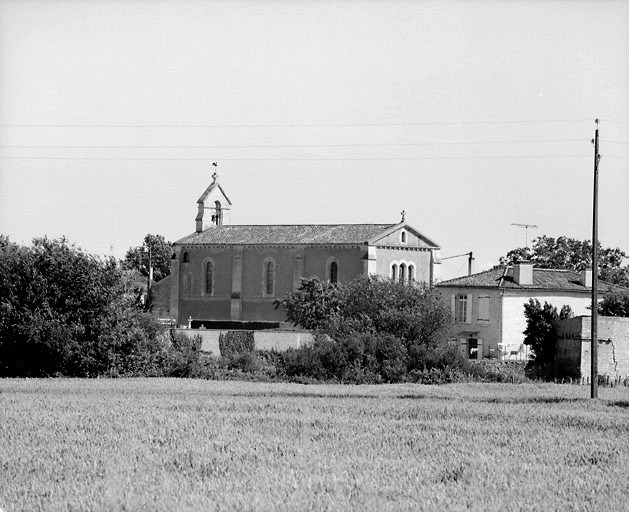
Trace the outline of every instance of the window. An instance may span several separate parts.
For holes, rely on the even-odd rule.
[[[402,243],[406,243],[407,241],[407,235],[405,231],[402,231],[401,234],[401,241]]]
[[[223,224],[222,223],[222,211],[221,204],[219,201],[215,201],[215,212],[212,218],[213,223],[218,226]]]
[[[184,252],[183,257],[183,261],[184,263],[188,263],[189,261],[189,254],[188,252]]]
[[[214,264],[211,260],[206,263],[205,274],[205,294],[209,295],[213,295],[214,289],[213,290],[214,280]]]
[[[391,279],[394,281],[396,281],[397,277],[397,265],[395,264],[393,264],[391,270]]]
[[[263,271],[264,275],[264,296],[274,296],[275,280],[275,263],[273,259],[265,260]]]
[[[478,321],[490,321],[489,312],[489,304],[490,296],[479,296],[478,301]]]
[[[406,278],[406,265],[404,264],[400,264],[399,271],[399,282],[404,283]]]
[[[415,278],[415,271],[414,264],[413,266],[412,264],[408,266],[408,281],[410,282],[414,282]]]
[[[469,306],[468,301],[468,296],[464,294],[458,294],[455,298],[455,323],[468,323],[468,310]]]
[[[330,282],[334,284],[338,282],[338,266],[337,262],[333,261],[330,265]]]

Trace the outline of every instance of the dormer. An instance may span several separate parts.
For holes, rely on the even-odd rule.
[[[209,228],[219,226],[230,223],[230,218],[231,202],[218,182],[218,175],[216,172],[212,175],[213,181],[197,201],[198,207],[198,212],[196,218],[196,232],[201,232]]]

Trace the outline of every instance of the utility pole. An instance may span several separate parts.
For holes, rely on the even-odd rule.
[[[594,144],[594,170],[593,193],[593,213],[592,236],[592,290],[591,309],[592,313],[591,320],[591,399],[598,398],[598,345],[597,334],[598,312],[598,167],[600,159],[599,150],[599,131],[598,127],[599,121],[597,118],[596,121],[595,137],[592,141]]]
[[[468,256],[468,276],[472,275],[473,263],[474,259],[473,256],[473,252],[471,252],[467,253],[441,258],[441,260],[445,260],[464,256]]]
[[[522,227],[525,229],[525,247],[528,248],[528,229],[530,228],[535,229],[539,226],[538,225],[532,224],[528,224],[512,223],[511,225],[515,226]]]

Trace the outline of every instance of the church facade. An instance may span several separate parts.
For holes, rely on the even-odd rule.
[[[285,311],[275,308],[274,301],[299,288],[301,278],[317,277],[330,282],[347,282],[362,274],[375,274],[389,277],[397,281],[414,281],[432,283],[437,271],[439,246],[405,221],[394,224],[273,225],[233,225],[229,223],[231,203],[214,173],[214,180],[199,199],[195,232],[175,242],[170,277],[170,315],[178,324],[211,327],[219,325],[232,327],[250,324],[274,326],[285,320]]]

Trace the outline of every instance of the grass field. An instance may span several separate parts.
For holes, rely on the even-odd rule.
[[[629,506],[629,390],[602,388],[597,402],[588,400],[589,388],[563,385],[462,384],[442,386],[401,385],[371,386],[314,386],[160,379],[112,380],[0,380],[0,508],[6,511],[103,510],[511,510],[627,510]]]

